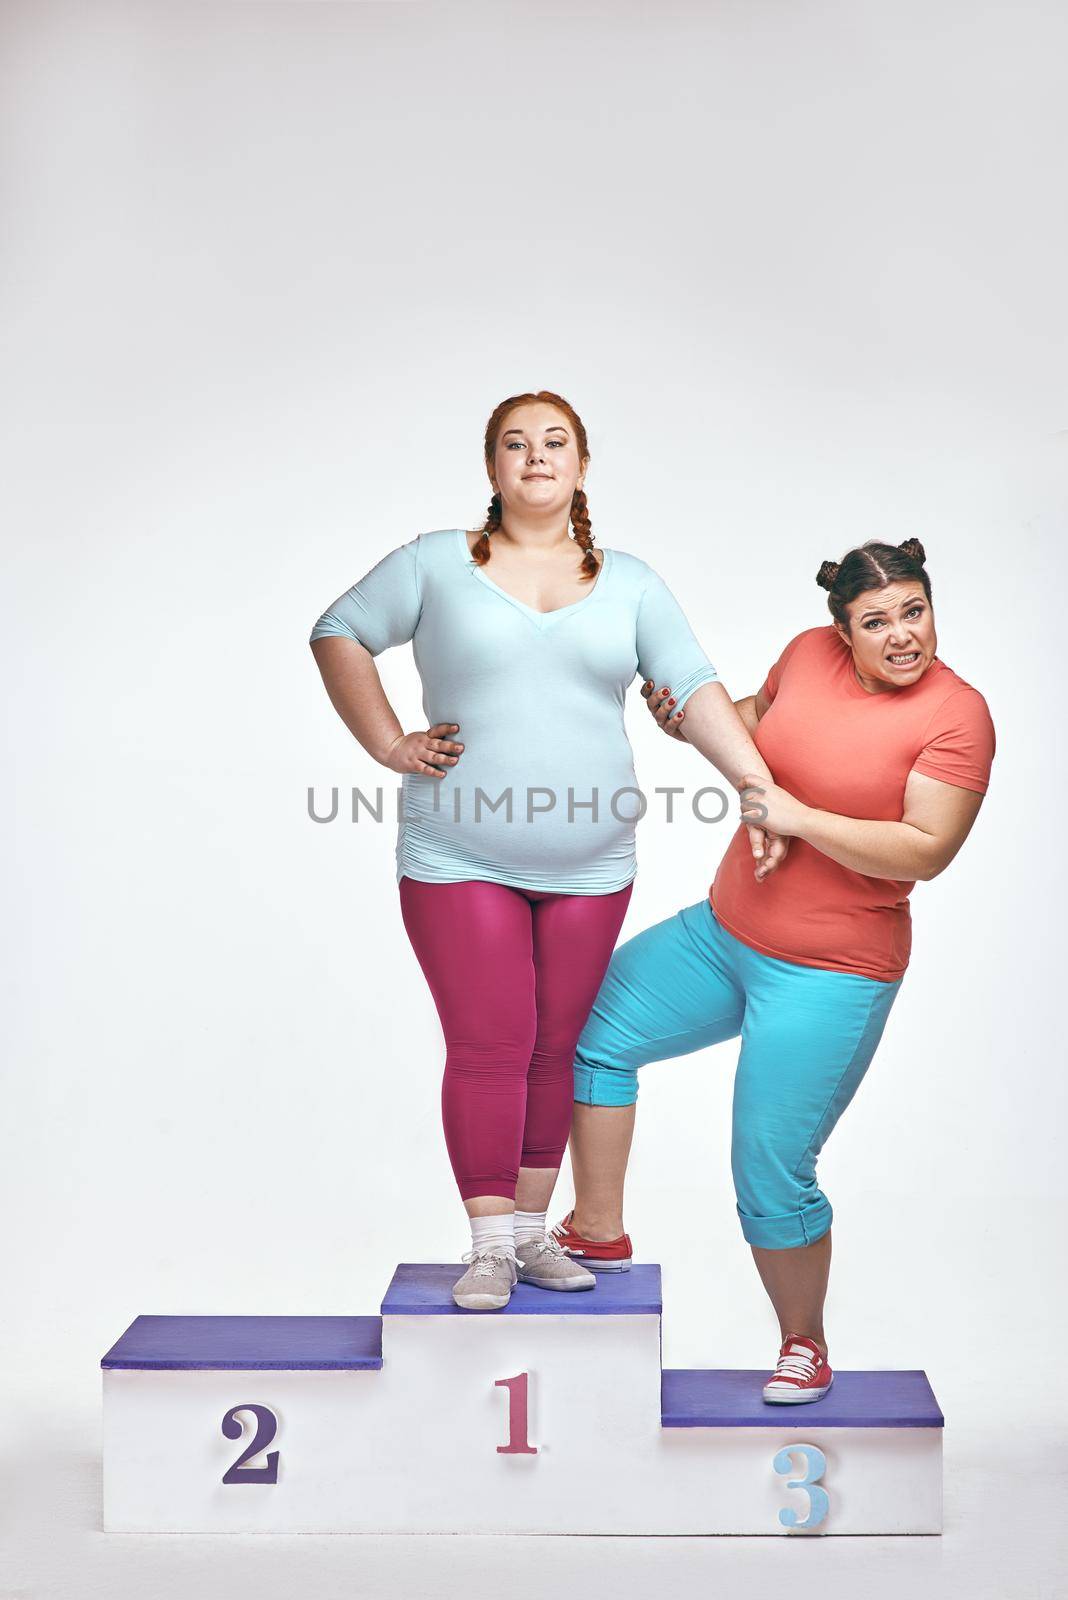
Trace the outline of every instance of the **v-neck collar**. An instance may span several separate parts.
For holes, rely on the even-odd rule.
[[[580,599],[566,606],[543,612],[529,606],[496,584],[470,554],[466,530],[457,528],[456,532],[461,554],[470,573],[486,587],[519,610],[543,631],[559,620],[590,604],[600,592],[610,569],[613,552],[606,547],[598,576],[590,592]]]

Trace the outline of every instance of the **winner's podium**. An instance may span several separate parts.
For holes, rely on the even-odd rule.
[[[653,1264],[599,1277],[595,1290],[561,1294],[519,1285],[506,1310],[461,1312],[450,1298],[460,1265],[401,1265],[376,1316],[139,1316],[104,1357],[104,1528],[116,1532],[704,1534],[911,1534],[941,1532],[942,1415],[923,1372],[837,1372],[828,1396],[803,1405],[771,1406],[760,1398],[767,1371],[661,1370],[661,1270]]]

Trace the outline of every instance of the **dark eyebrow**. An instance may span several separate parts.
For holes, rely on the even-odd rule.
[[[870,617],[885,615],[885,608],[866,611],[858,620],[862,622]],[[917,603],[923,603],[925,597],[918,594],[903,602],[904,606],[909,607]]]
[[[544,431],[548,432],[557,431],[564,432],[566,436],[567,430],[561,425],[552,425]],[[502,437],[506,437],[510,434],[522,434],[524,430],[518,429],[510,429],[505,431]]]

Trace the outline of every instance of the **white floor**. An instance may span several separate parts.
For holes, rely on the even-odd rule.
[[[104,1535],[100,1530],[99,1415],[84,1403],[70,1411],[62,1393],[30,1397],[11,1388],[4,1406],[7,1439],[0,1510],[0,1600],[49,1600],[53,1597],[226,1600],[247,1594],[261,1600],[310,1600],[338,1596],[480,1596],[521,1600],[570,1588],[615,1600],[656,1590],[675,1596],[787,1600],[848,1595],[852,1600],[944,1600],[948,1595],[980,1600],[1062,1600],[1068,1593],[1068,1443],[1054,1420],[1022,1424],[1018,1394],[993,1406],[985,1419],[946,1429],[945,1532],[941,1538],[704,1539],[297,1537]]]

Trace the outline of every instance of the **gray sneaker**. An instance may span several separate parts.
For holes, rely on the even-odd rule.
[[[519,1281],[541,1288],[566,1291],[593,1289],[596,1285],[596,1279],[593,1273],[578,1263],[566,1253],[552,1236],[547,1236],[516,1244],[516,1260]]]
[[[507,1305],[517,1280],[516,1261],[512,1255],[473,1250],[460,1258],[471,1265],[453,1287],[453,1299],[459,1307],[469,1310],[495,1310]]]

